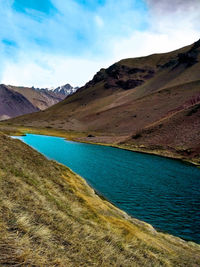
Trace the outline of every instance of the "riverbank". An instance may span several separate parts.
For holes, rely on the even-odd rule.
[[[0,244],[0,264],[11,264],[45,266],[119,266],[198,266],[200,262],[200,246],[194,243],[184,241],[179,238],[166,234],[157,232],[152,226],[130,217],[124,212],[99,197],[95,193],[80,176],[76,175],[68,168],[53,161],[49,161],[39,153],[18,140],[14,140],[0,133],[0,190],[1,194],[0,211],[0,223],[1,227]]]
[[[190,158],[186,156],[179,154],[176,150],[172,148],[166,149],[161,147],[157,148],[147,147],[143,145],[137,145],[132,143],[128,143],[119,144],[125,137],[107,136],[102,135],[90,134],[85,132],[81,132],[67,131],[50,128],[43,128],[26,127],[15,125],[10,125],[2,123],[0,125],[0,131],[1,131],[9,135],[23,135],[27,133],[47,135],[61,137],[65,138],[68,140],[78,142],[93,144],[113,147],[141,153],[150,154],[168,158],[179,160],[187,164],[191,164],[199,168],[200,168],[200,158]]]

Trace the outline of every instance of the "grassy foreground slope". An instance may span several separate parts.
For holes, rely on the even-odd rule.
[[[130,217],[106,201],[99,198],[83,179],[64,166],[48,160],[43,156],[18,140],[14,140],[0,133],[0,254],[0,266],[102,266],[200,266],[200,246],[169,235],[156,232],[152,227]]]
[[[102,69],[84,86],[76,93],[57,104],[42,112],[21,116],[7,122],[13,125],[18,125],[26,127],[46,128],[51,128],[59,130],[79,132],[86,134],[78,141],[90,141],[96,143],[123,145],[134,150],[144,150],[153,153],[157,153],[188,160],[200,165],[200,142],[199,138],[200,126],[200,40],[193,44],[172,52],[161,54],[156,54],[145,57],[125,59],[118,62],[106,69]]]

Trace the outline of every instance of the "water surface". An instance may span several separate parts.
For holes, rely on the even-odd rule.
[[[132,216],[149,223],[158,229],[186,239],[200,243],[200,169],[190,165],[185,164],[177,160],[169,159],[157,156],[133,152],[110,147],[73,142],[60,138],[41,135],[28,134],[18,139],[20,139],[46,156],[68,166],[75,172],[84,177],[93,188],[117,206]]]

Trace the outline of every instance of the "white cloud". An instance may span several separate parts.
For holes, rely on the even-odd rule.
[[[3,49],[0,52],[1,62],[5,64],[1,70],[0,68],[1,83],[44,87],[49,86],[56,86],[69,82],[75,85],[82,85],[90,79],[101,67],[105,67],[113,63],[112,46],[112,42],[113,38],[117,39],[128,34],[131,28],[136,28],[144,21],[140,14],[141,10],[134,9],[136,0],[128,0],[124,1],[116,0],[107,0],[105,5],[99,6],[95,9],[89,9],[83,5],[79,5],[76,1],[72,0],[65,1],[61,0],[51,0],[58,12],[50,16],[34,10],[29,10],[25,13],[17,12],[12,6],[13,1],[8,0],[6,5],[0,0],[0,12],[2,24],[0,28],[0,46],[2,40],[14,41],[17,48],[11,48],[12,55],[7,55]]]
[[[167,52],[192,43],[200,38],[200,0],[171,0],[167,1],[163,0],[146,0],[150,8],[147,13],[145,10],[138,11],[134,4],[138,1],[128,0],[124,1],[116,0],[108,0],[105,5],[96,11],[86,10],[74,1],[52,0],[59,12],[53,17],[46,17],[41,14],[36,21],[32,17],[12,11],[12,1],[0,1],[0,13],[2,24],[0,28],[0,40],[5,38],[16,41],[17,47],[9,56],[4,50],[4,45],[0,42],[0,55],[1,59],[0,72],[1,83],[20,85],[43,87],[48,87],[61,85],[69,82],[73,85],[81,86],[91,79],[96,72],[103,67],[107,67],[122,58],[143,56],[155,53]],[[143,23],[149,26],[142,26]]]
[[[103,66],[107,67],[113,62],[104,60],[94,60],[90,59],[58,56],[53,56],[49,54],[35,54],[30,58],[25,55],[21,54],[17,62],[7,62],[4,70],[2,79],[2,83],[7,84],[28,86],[43,87],[49,87],[61,85],[68,83],[74,86],[79,86],[83,85],[90,80],[97,71]]]
[[[200,32],[196,31],[184,31],[184,29],[181,31],[174,31],[166,33],[150,32],[141,32],[135,31],[130,38],[121,39],[119,43],[113,44],[113,49],[115,61],[125,58],[145,56],[156,53],[160,53],[169,52],[182,47],[190,44],[195,41],[197,41],[200,35]]]
[[[168,13],[166,14],[173,13],[179,11],[185,11],[189,12],[200,7],[200,3],[199,0],[160,0],[146,0],[147,4],[149,4],[149,7],[155,11],[161,14]]]
[[[98,27],[101,28],[104,26],[104,22],[102,18],[100,16],[96,15],[95,17],[95,21]]]
[[[143,56],[155,53],[159,53],[168,52],[180,48],[184,46],[189,45],[196,41],[200,38],[200,1],[195,1],[189,0],[187,4],[184,0],[171,0],[167,1],[163,0],[159,1],[155,0],[146,0],[150,5],[149,22],[149,26],[148,30],[140,31],[133,31],[129,38],[123,38],[118,42],[114,42],[113,45],[114,56],[115,60],[119,60],[123,58],[136,57]]]

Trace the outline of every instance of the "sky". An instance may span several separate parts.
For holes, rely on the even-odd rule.
[[[0,83],[15,85],[41,87],[55,87],[69,83],[74,86],[81,86],[90,80],[99,69],[107,67],[121,59],[171,51],[190,44],[200,39],[200,0],[0,0]]]

